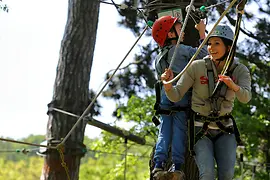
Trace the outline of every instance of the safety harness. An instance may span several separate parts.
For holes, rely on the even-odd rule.
[[[213,95],[212,93],[215,87],[215,77],[212,65],[211,59],[209,58],[205,58],[205,60],[207,71],[209,91],[209,99],[211,106],[211,114],[207,116],[203,116],[198,113],[192,111],[189,122],[188,126],[189,132],[189,147],[191,155],[195,155],[194,149],[193,148],[197,141],[205,136],[212,140],[213,142],[219,138],[219,137],[225,133],[232,134],[234,133],[238,145],[242,145],[242,142],[240,138],[240,134],[238,129],[234,118],[231,114],[227,114],[223,116],[219,116],[222,102],[225,100],[225,96],[228,88],[226,84],[222,82],[223,83],[220,83],[217,89]],[[217,135],[213,137],[208,133],[209,127],[208,129],[208,125],[212,122],[216,122],[215,123],[220,130],[221,132]],[[197,119],[198,120],[203,123],[203,125],[199,132],[196,132],[194,123]],[[231,76],[233,72],[237,66],[237,64],[233,64],[229,71],[225,74],[231,77]],[[224,121],[229,121],[231,118],[233,125],[228,127],[227,127],[221,122]]]
[[[152,119],[152,121],[157,127],[160,123],[158,116],[162,114],[166,115],[170,115],[173,113],[184,111],[184,112],[189,113],[191,109],[191,102],[188,103],[188,106],[178,106],[174,107],[166,108],[161,107],[160,103],[161,101],[161,95],[162,85],[163,87],[162,81],[158,80],[155,85],[156,99],[156,101],[154,106],[155,114]],[[165,71],[165,68],[168,68],[170,64],[168,61],[168,53],[170,48],[172,48],[172,46],[167,46],[163,48],[159,55],[160,58],[157,60],[156,67],[157,72],[159,76]],[[161,72],[157,71],[160,70],[161,70]],[[160,67],[157,67],[158,66]]]
[[[160,123],[160,122],[158,118],[159,115],[162,114],[166,115],[170,115],[174,113],[183,111],[187,113],[189,113],[191,109],[190,102],[188,106],[179,106],[167,108],[161,108],[160,101],[161,103],[161,95],[162,83],[163,82],[159,81],[155,84],[156,97],[156,101],[154,106],[155,114],[152,119],[152,121],[157,127]]]

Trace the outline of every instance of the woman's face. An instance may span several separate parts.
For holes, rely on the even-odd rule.
[[[217,37],[211,37],[210,39],[209,37],[208,44],[208,51],[209,55],[213,58],[211,59],[215,61],[223,57],[226,51],[228,51],[228,50],[225,45],[221,38]]]

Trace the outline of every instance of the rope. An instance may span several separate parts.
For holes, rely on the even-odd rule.
[[[189,8],[186,15],[183,25],[181,29],[179,37],[175,48],[173,53],[169,67],[171,70],[171,67],[174,61],[175,61],[176,51],[181,41],[183,32],[184,32],[186,25],[188,21],[188,18],[190,14],[191,10],[191,8]],[[194,0],[191,0],[189,7],[190,5],[190,7],[193,6]]]
[[[68,180],[72,180],[71,179],[69,175],[69,171],[67,165],[64,160],[64,156],[63,152],[64,150],[64,146],[62,145],[58,146],[57,145],[57,149],[58,151],[62,162],[61,163],[62,166],[65,170]]]
[[[211,5],[207,7],[205,7],[205,9],[209,9],[217,6],[225,3],[230,1],[231,0],[227,0],[213,5]]]
[[[227,13],[232,6],[234,5],[237,0],[233,0],[230,4],[225,10],[217,21],[214,25],[210,32],[209,33],[203,41],[198,48],[196,52],[191,59],[184,69],[175,77],[172,80],[168,81],[163,81],[163,84],[168,84],[172,83],[180,78],[187,69],[195,59],[204,45],[205,45],[210,35],[211,35],[215,28],[219,23],[222,19]]]
[[[143,7],[138,7],[138,8],[133,6],[129,6],[125,4],[116,4],[116,3],[112,1],[113,2],[108,2],[100,0],[99,2],[102,3],[115,6],[116,8],[125,9],[129,8],[130,9],[136,10],[141,9],[146,9]]]
[[[39,148],[32,149],[28,149],[23,148],[21,149],[6,150],[0,150],[0,153],[12,153],[10,152],[14,153],[13,152],[26,154],[32,152],[34,152],[35,150],[35,152],[39,150]]]
[[[137,8],[132,6],[128,6],[125,4],[116,4],[116,3],[112,1],[113,2],[108,2],[100,0],[99,2],[102,3],[115,6],[117,8],[123,9],[127,8],[134,9],[149,9],[150,11],[150,12],[160,8],[176,7],[180,7],[188,5],[187,4],[186,2],[170,3],[161,3],[154,3],[159,1],[160,0],[156,0],[151,2],[147,4],[143,7],[137,7]],[[206,7],[204,6],[203,5],[204,9],[209,9],[225,3],[228,2],[230,2],[230,0],[225,0],[225,1],[215,4]],[[195,4],[200,5],[203,3],[196,3],[195,1]]]
[[[242,14],[244,13],[243,9],[246,2],[246,0],[242,0],[237,6],[236,8],[238,16],[237,19],[235,27],[235,33],[232,45],[228,56],[225,62],[225,64],[222,70],[221,75],[225,75],[230,66],[232,61],[233,61],[236,49],[237,42],[240,30],[240,27],[242,18]],[[212,93],[213,96],[215,93],[220,83],[220,81],[218,81]]]
[[[59,145],[62,144],[64,144],[67,139],[71,134],[76,127],[85,116],[87,115],[91,108],[94,103],[98,97],[102,92],[106,86],[115,74],[116,72],[120,67],[131,51],[135,46],[144,33],[145,33],[149,26],[148,25],[146,26],[145,27],[143,31],[137,39],[131,48],[120,63],[110,77],[106,82],[99,92],[96,95],[93,99],[92,101],[85,110],[79,118],[72,128],[66,136]]]
[[[3,141],[15,143],[27,145],[33,146],[42,147],[53,149],[56,149],[56,147],[43,145],[39,144],[30,143],[26,142],[19,141],[8,139],[0,138],[1,141]]]

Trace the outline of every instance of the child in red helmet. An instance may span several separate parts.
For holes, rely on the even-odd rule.
[[[164,114],[162,110],[159,114],[160,118],[159,134],[156,145],[154,157],[155,166],[153,171],[153,175],[157,180],[160,174],[163,174],[164,169],[164,165],[168,159],[168,154],[169,146],[171,143],[172,159],[173,165],[171,170],[176,177],[184,176],[181,170],[181,166],[183,165],[186,146],[187,120],[187,115],[185,111],[181,111],[180,108],[190,107],[191,93],[186,93],[185,97],[180,101],[176,102],[172,102],[167,98],[163,87],[161,87],[161,101],[159,107],[160,110],[180,109],[178,110],[180,111]],[[152,28],[152,35],[154,39],[160,47],[161,51],[155,60],[155,67],[159,80],[161,75],[170,65],[172,56],[176,48],[176,54],[171,68],[174,74],[180,73],[198,49],[181,43],[176,47],[178,39],[180,37],[182,42],[185,35],[179,37],[182,26],[182,24],[178,18],[170,16],[163,16],[156,20]],[[201,41],[205,38],[205,23],[202,21],[195,26],[199,33]],[[198,54],[198,58],[204,58],[207,54],[207,50],[205,45]]]

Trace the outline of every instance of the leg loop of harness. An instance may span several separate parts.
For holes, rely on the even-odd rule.
[[[215,118],[211,117],[212,121],[216,123],[221,132],[214,136],[210,136],[212,135],[208,133],[208,125],[209,125],[211,121],[207,121],[208,117],[204,116],[197,115],[196,113],[192,111],[189,121],[188,125],[189,135],[189,147],[190,155],[193,156],[195,155],[194,146],[198,140],[204,137],[205,136],[207,137],[214,142],[215,141],[221,136],[225,133],[234,134],[238,145],[239,146],[243,145],[243,143],[241,140],[239,131],[236,124],[235,120],[232,115],[228,115],[220,117]],[[200,131],[196,133],[194,123],[196,119],[202,119],[204,122],[203,126]],[[224,124],[222,124],[221,120],[228,119],[230,117],[233,123],[233,126],[226,127]]]

